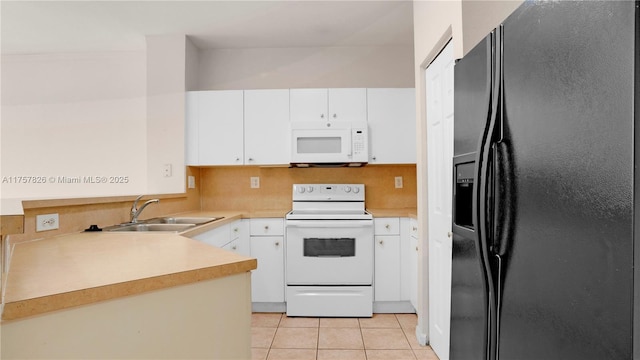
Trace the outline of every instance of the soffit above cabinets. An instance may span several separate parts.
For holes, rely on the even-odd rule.
[[[384,1],[309,1],[213,1],[3,1],[1,5],[2,54],[110,51],[143,51],[145,47],[145,36],[180,34],[188,35],[196,46],[201,49],[228,48],[326,47],[333,46],[413,46],[413,1],[402,0]]]

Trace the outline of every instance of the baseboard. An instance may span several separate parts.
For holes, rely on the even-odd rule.
[[[278,313],[282,313],[286,312],[286,303],[282,302],[252,302],[252,312]]]
[[[418,326],[416,326],[416,332],[415,330],[417,340],[420,345],[422,346],[426,346],[427,344],[427,334],[421,332]]]
[[[416,311],[413,307],[409,301],[374,301],[373,306],[373,313],[416,313]]]

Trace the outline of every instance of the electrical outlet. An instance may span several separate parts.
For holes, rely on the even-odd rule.
[[[59,229],[59,216],[56,212],[55,214],[51,214],[39,215],[36,216],[36,232],[38,232]]]
[[[188,176],[188,188],[190,189],[194,189],[195,187],[195,177],[193,176]]]
[[[402,176],[399,176],[395,177],[395,188],[403,188],[403,178]]]
[[[253,188],[260,188],[260,178],[258,177],[251,177],[250,180],[250,187]]]
[[[172,165],[170,164],[164,164],[163,167],[163,173],[164,177],[171,177],[172,175]]]

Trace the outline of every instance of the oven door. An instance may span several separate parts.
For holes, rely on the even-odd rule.
[[[373,220],[286,220],[286,280],[288,285],[371,285],[373,276]]]

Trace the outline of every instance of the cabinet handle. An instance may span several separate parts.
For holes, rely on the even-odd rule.
[[[390,229],[391,225],[390,227],[390,224],[386,224],[385,227],[386,229]]]
[[[413,232],[414,231],[417,231],[417,227],[412,227]]]
[[[278,240],[276,243],[275,241],[275,246],[279,246],[280,244],[280,243]]]
[[[233,247],[232,245],[232,250],[237,250],[237,246],[235,244]]]
[[[383,240],[379,240],[379,244],[382,245],[383,245]]]
[[[333,116],[334,119],[337,119],[337,114],[334,113]]]
[[[323,114],[321,114],[320,117],[322,119],[324,119],[325,115]]]
[[[451,238],[452,236],[452,232],[448,232],[447,235],[448,238]]]
[[[264,227],[265,231],[268,231],[269,227],[270,226],[266,225]]]
[[[254,160],[254,159],[250,157],[249,159],[248,157],[248,161],[250,162],[253,162]]]
[[[238,228],[234,228],[233,230],[236,234],[239,230]]]
[[[373,161],[377,160],[376,156],[372,156],[372,159]]]
[[[415,249],[416,253],[418,250],[418,246],[416,246]]]
[[[237,157],[235,159],[236,162],[240,161],[240,159],[241,158]]]

